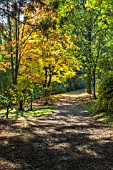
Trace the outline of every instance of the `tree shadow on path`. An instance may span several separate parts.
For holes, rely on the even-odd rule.
[[[30,119],[26,118],[23,120],[13,120],[6,122],[6,120],[1,120],[1,125],[2,123],[0,142],[1,140],[0,150],[0,154],[1,162],[0,169],[14,170],[77,170],[113,170],[113,128],[111,128],[102,123],[98,122],[91,117],[88,112],[84,111],[80,108],[76,106],[69,107],[68,106],[61,106],[57,107],[54,111],[47,115],[39,118]]]

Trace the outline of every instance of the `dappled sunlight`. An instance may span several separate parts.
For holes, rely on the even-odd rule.
[[[73,91],[69,92],[60,94],[53,95],[52,94],[51,99],[52,97],[54,102],[52,103],[56,106],[65,106],[69,107],[74,105],[79,106],[80,106],[84,107],[84,103],[85,104],[93,105],[91,104],[94,103],[94,99],[92,95],[93,94],[90,94],[86,93],[84,89],[79,89],[81,90]]]
[[[87,154],[91,156],[92,157],[96,158],[100,158],[100,155],[95,151],[90,148],[90,144],[89,146],[87,145],[83,145],[81,146],[77,146],[78,151],[82,152],[83,154]]]
[[[32,111],[27,108],[27,111],[26,108],[22,111],[16,110],[15,108],[9,111],[9,115],[7,116],[11,119],[15,119],[13,118],[17,119],[19,119],[23,120],[26,116],[28,118],[29,116],[29,118],[42,116],[47,114],[54,108],[52,107],[44,107],[34,106],[32,110]],[[6,115],[6,110],[4,109],[0,111],[0,118],[3,117],[3,119]]]
[[[83,97],[83,98],[87,96],[88,97],[92,96],[90,95],[89,94],[85,92],[80,94],[78,94],[75,92],[72,93],[67,93],[60,95],[63,97],[76,98]]]
[[[86,170],[93,169],[96,167],[100,167],[96,170],[113,169],[113,155],[112,151],[113,145],[113,129],[108,127],[104,124],[99,122],[89,114],[87,110],[81,107],[81,98],[80,101],[80,105],[77,105],[79,98],[67,97],[68,96],[59,98],[58,105],[52,110],[51,110],[46,114],[41,115],[40,117],[28,116],[24,116],[16,119],[12,119],[6,120],[5,119],[1,120],[1,126],[2,132],[0,136],[1,141],[0,146],[1,151],[2,155],[1,164],[4,167],[11,169],[30,169],[28,170],[37,169],[44,169],[50,170],[52,166],[52,170],[64,170],[73,169],[71,170],[79,169]],[[32,112],[38,112],[44,109],[41,108]],[[31,112],[29,111],[30,116]],[[103,160],[106,159],[106,162]]]
[[[54,149],[63,150],[71,148],[70,147],[69,143],[65,142],[57,144],[52,147]]]
[[[9,170],[12,169],[21,169],[22,167],[20,163],[18,162],[17,164],[17,161],[15,165],[15,162],[11,161],[8,160],[2,157],[0,157],[0,166],[1,170],[4,170],[4,167],[7,167],[5,169]],[[8,164],[8,168],[7,166]]]
[[[66,164],[67,170],[72,164],[76,169],[79,161],[80,162],[82,158],[84,161],[78,164],[83,166],[87,170],[87,165],[92,162],[93,165],[107,168],[106,164],[102,163],[104,157],[108,157],[111,159],[112,154],[111,149],[113,146],[111,142],[110,144],[110,139],[105,140],[105,136],[107,137],[110,136],[111,131],[102,125],[100,124],[95,125],[91,117],[85,116],[86,112],[81,111],[78,115],[76,108],[72,113],[69,109],[66,109],[67,115],[66,117],[65,110],[56,110],[45,117],[41,117],[37,119],[33,118],[34,119],[27,118],[26,117],[24,121],[21,119],[12,122],[11,126],[7,127],[10,129],[11,128],[15,134],[15,136],[8,136],[6,141],[7,132],[5,135],[2,144],[1,142],[2,150],[2,155],[3,159],[0,161],[6,161],[6,166],[4,163],[2,167],[11,167],[10,165],[16,169],[22,167],[26,169],[32,169],[33,166],[35,169],[41,165],[45,168],[51,169],[52,166],[54,170],[59,164],[59,167],[63,168],[64,163]],[[20,132],[17,137],[16,133],[20,128]],[[112,163],[108,162],[109,167],[112,167]],[[28,125],[23,130],[25,122]],[[4,153],[6,149],[9,153]],[[107,148],[103,146],[108,144]],[[66,162],[64,161],[68,161],[68,165]],[[104,141],[104,143],[101,142]]]
[[[89,112],[87,110],[83,110],[83,111],[80,112],[82,113],[87,113]],[[88,115],[89,115],[90,114],[88,114]]]
[[[75,91],[71,91],[73,92],[64,93],[55,95],[52,96],[55,98],[61,98],[63,100],[64,98],[64,100],[68,98],[69,99],[83,98],[87,98],[88,96],[88,98],[92,95],[87,93],[88,92],[83,92],[79,93]]]

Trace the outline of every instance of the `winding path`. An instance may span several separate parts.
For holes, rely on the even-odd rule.
[[[1,170],[6,168],[8,170],[44,170],[113,170],[113,128],[109,127],[104,124],[97,121],[78,105],[77,97],[77,93],[71,95],[69,94],[65,95],[61,97],[58,104],[59,106],[49,114],[43,117],[36,119],[16,120],[12,125],[7,127],[7,131],[10,135],[6,137],[2,130],[3,135],[2,136],[2,144],[0,147],[0,152],[2,163],[0,169]],[[20,128],[20,120],[21,122],[21,126],[23,126],[23,130],[19,132]]]

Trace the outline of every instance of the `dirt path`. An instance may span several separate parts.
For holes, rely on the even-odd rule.
[[[79,91],[79,95],[78,93],[72,93],[61,95],[59,102],[57,102],[58,107],[53,111],[49,114],[43,117],[36,119],[23,119],[8,121],[8,122],[1,120],[1,132],[0,159],[0,170],[4,169],[11,170],[71,170],[113,170],[113,128],[108,127],[104,124],[96,121],[93,117],[91,117],[87,111],[83,110],[80,106],[80,97],[84,97],[82,91]]]

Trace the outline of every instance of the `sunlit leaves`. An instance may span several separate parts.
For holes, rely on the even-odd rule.
[[[77,51],[80,50],[73,42],[73,37],[76,38],[76,36],[71,34],[73,33],[67,29],[68,26],[66,25],[62,28],[62,17],[68,15],[75,7],[72,1],[68,1],[69,7],[67,10],[67,2],[66,2],[62,12],[61,6],[62,2],[59,3],[57,7],[55,7],[55,1],[52,6],[44,1],[43,4],[33,1],[27,4],[23,8],[23,13],[22,15],[17,11],[18,20],[13,17],[9,16],[8,21],[2,35],[2,41],[3,39],[2,48],[2,57],[4,57],[6,61],[10,63],[9,65],[12,75],[12,82],[11,95],[13,96],[13,100],[17,102],[22,100],[23,102],[27,97],[28,99],[27,95],[31,95],[33,89],[35,84],[40,84],[45,88],[49,88],[52,82],[64,82],[68,78],[75,76],[76,69],[80,69],[81,65],[79,61],[76,57]],[[0,63],[3,65],[2,69],[5,67],[6,63]],[[71,29],[73,24],[70,24]]]

